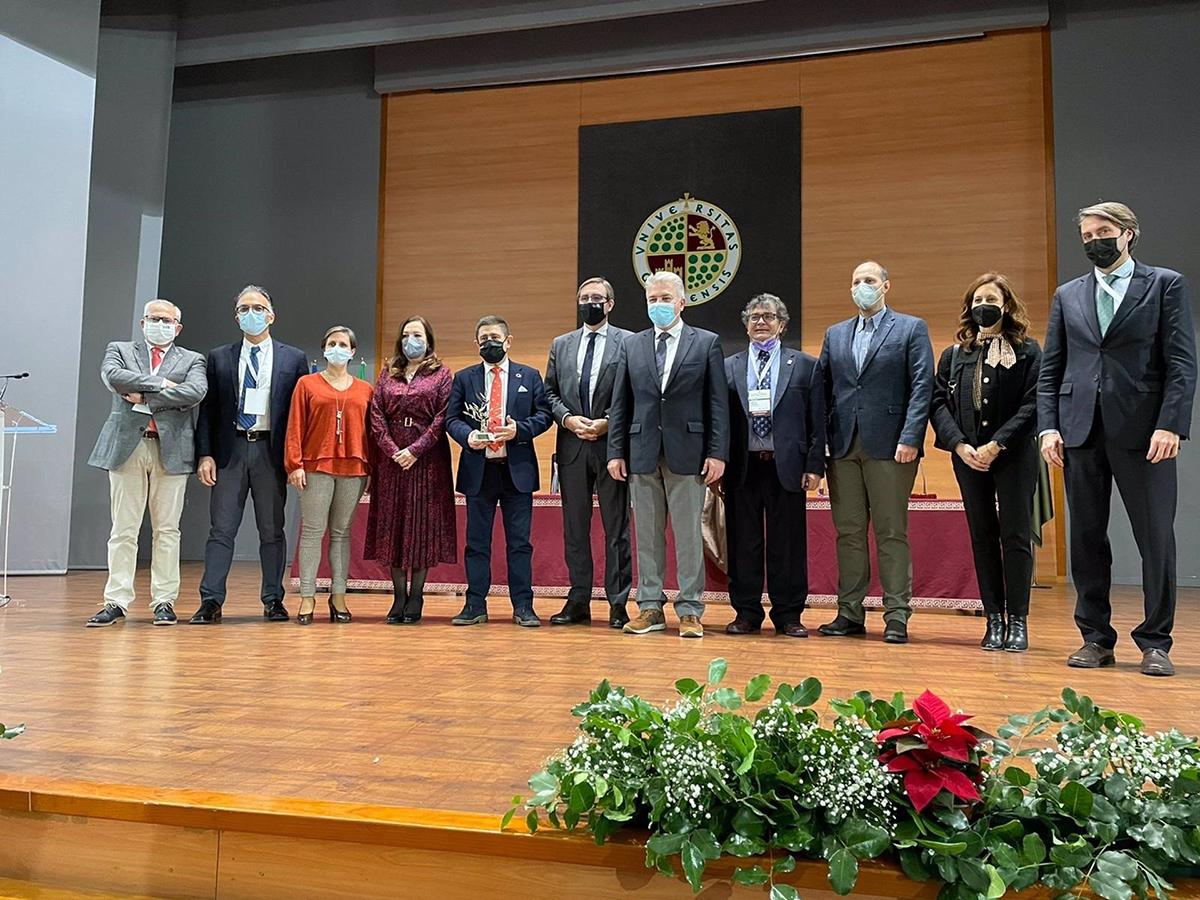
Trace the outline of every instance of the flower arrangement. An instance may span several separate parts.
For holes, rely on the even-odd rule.
[[[544,821],[556,828],[587,828],[599,845],[621,827],[647,830],[646,864],[674,878],[676,861],[695,892],[700,890],[707,863],[727,855],[744,860],[731,879],[744,885],[769,885],[771,900],[796,900],[798,893],[786,880],[800,858],[825,860],[831,887],[842,896],[855,888],[861,860],[885,856],[899,862],[908,878],[943,882],[939,900],[993,900],[1038,883],[1073,897],[1087,891],[1106,900],[1165,897],[1174,889],[1168,879],[1200,865],[1200,746],[1177,731],[1150,735],[1133,715],[1098,709],[1091,699],[1063,690],[1063,706],[1011,717],[992,737],[927,690],[909,707],[900,693],[885,701],[865,692],[828,702],[834,717],[825,722],[813,707],[823,690],[816,678],[780,685],[766,702],[771,677],[759,674],[741,692],[722,685],[727,663],[719,658],[710,664],[707,685],[687,677],[675,682],[678,699],[659,707],[604,681],[572,713],[580,719],[578,738],[530,779],[531,799],[514,798],[502,828],[522,809],[531,833]],[[1022,745],[1042,734],[1053,743],[1024,749]],[[760,704],[752,716],[740,711],[747,704]]]

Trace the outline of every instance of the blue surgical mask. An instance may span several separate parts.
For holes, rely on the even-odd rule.
[[[676,311],[674,303],[656,303],[647,303],[648,315],[654,325],[661,329],[665,329],[672,325],[676,318]]]
[[[769,353],[773,351],[778,343],[778,338],[772,338],[764,342],[752,341],[752,345],[755,350]]]
[[[855,303],[861,310],[865,311],[875,306],[879,301],[881,294],[880,289],[866,282],[861,282],[853,286],[852,292],[852,296]]]
[[[239,324],[243,332],[251,336],[256,336],[261,334],[267,329],[268,325],[266,317],[267,312],[256,312],[252,310],[248,310],[238,314],[238,318]]]
[[[416,336],[408,336],[403,339],[402,346],[402,351],[405,357],[410,360],[417,360],[423,358],[426,352],[426,343],[424,339]]]
[[[324,358],[331,364],[340,366],[345,365],[353,358],[353,352],[351,349],[335,345],[328,347],[324,350]]]

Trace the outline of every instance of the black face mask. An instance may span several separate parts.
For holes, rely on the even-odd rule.
[[[599,326],[605,319],[607,314],[604,309],[606,304],[600,303],[589,303],[580,306],[582,321],[588,325],[593,326]]]
[[[1084,244],[1084,249],[1087,256],[1094,265],[1100,268],[1107,268],[1116,262],[1121,256],[1123,251],[1117,245],[1118,238],[1111,237],[1109,238],[1096,238]]]
[[[1003,312],[1000,307],[988,303],[984,303],[972,308],[971,313],[972,318],[976,325],[983,329],[987,329],[993,327],[1002,318]]]
[[[486,340],[480,346],[479,352],[482,359],[487,363],[491,365],[499,364],[506,357],[506,351],[504,346],[504,342],[495,340]]]

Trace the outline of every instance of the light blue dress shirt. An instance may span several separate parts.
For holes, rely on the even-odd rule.
[[[1111,286],[1113,297],[1113,307],[1114,315],[1118,311],[1130,284],[1135,266],[1134,260],[1131,256],[1126,262],[1109,274],[1116,277]],[[1106,292],[1103,286],[1104,274],[1097,268],[1094,272],[1097,284],[1095,297],[1098,309],[1102,293]]]
[[[772,410],[774,407],[779,374],[782,343],[777,343],[775,347],[771,352],[770,367],[770,385]],[[758,350],[750,343],[747,362],[747,390],[757,389],[760,366],[758,362]],[[751,452],[764,451],[773,451],[773,430],[764,438],[760,438],[754,433],[751,420],[747,424],[749,436],[748,446]]]
[[[860,314],[856,323],[853,339],[853,350],[857,372],[861,372],[862,366],[870,347],[872,341],[887,311],[886,303],[876,314],[870,317],[872,328],[869,332],[866,328],[867,318]]]

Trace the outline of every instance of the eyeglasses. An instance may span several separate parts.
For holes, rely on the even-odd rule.
[[[751,313],[748,318],[749,322],[754,323],[758,323],[773,324],[778,320],[778,316],[773,313]]]
[[[145,321],[149,323],[174,325],[179,323],[176,318],[167,316],[155,316],[146,316]]]
[[[265,314],[270,312],[270,308],[259,304],[255,304],[253,305],[240,305],[236,307],[236,314],[241,315],[250,312],[257,314]]]
[[[608,301],[607,295],[588,294],[579,296],[577,301],[581,304],[589,304],[604,303]]]

